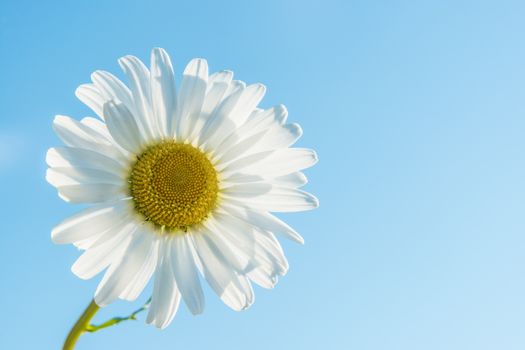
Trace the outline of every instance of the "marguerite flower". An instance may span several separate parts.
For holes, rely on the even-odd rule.
[[[254,301],[253,282],[265,288],[272,288],[287,271],[288,264],[275,234],[303,243],[302,237],[290,227],[270,213],[302,211],[318,207],[317,198],[299,189],[308,181],[301,171],[317,162],[314,150],[290,147],[303,133],[296,123],[286,123],[287,111],[282,105],[267,109],[257,108],[266,91],[262,84],[249,85],[233,79],[233,72],[223,71],[209,75],[207,61],[195,58],[185,68],[180,86],[177,92],[171,61],[164,49],[152,50],[150,70],[137,57],[125,56],[118,61],[128,79],[128,87],[109,72],[97,71],[92,74],[92,83],[81,85],[76,92],[77,97],[94,111],[100,119],[85,117],[80,122],[65,116],[56,116],[53,127],[66,146],[51,148],[47,154],[47,181],[57,188],[59,196],[67,202],[93,204],[52,229],[52,240],[56,243],[71,243],[85,251],[72,266],[72,270],[79,278],[88,279],[106,270],[94,296],[96,304],[103,307],[117,299],[135,300],[154,275],[153,295],[147,321],[162,329],[171,322],[182,299],[193,314],[200,314],[205,306],[199,272],[226,305],[235,310],[247,309]]]

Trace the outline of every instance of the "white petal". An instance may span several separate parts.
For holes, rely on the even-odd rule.
[[[238,173],[233,173],[227,177],[221,179],[222,186],[221,187],[225,190],[231,187],[235,186],[239,184],[243,184],[263,182],[276,186],[294,188],[298,188],[304,186],[308,181],[305,175],[301,172],[297,172],[286,175],[280,176],[273,178],[263,178],[262,176],[254,174],[245,174],[240,172]]]
[[[86,117],[81,120],[81,124],[85,126],[90,132],[95,139],[97,139],[100,144],[110,144],[114,150],[107,150],[99,147],[93,150],[106,155],[111,158],[113,158],[121,163],[126,164],[127,167],[129,156],[130,156],[129,152],[121,147],[113,138],[109,132],[106,124],[101,120],[89,117]]]
[[[123,292],[119,294],[119,298],[124,300],[133,301],[137,299],[144,289],[147,284],[151,278],[156,267],[158,256],[159,243],[159,239],[155,239],[153,242],[153,249],[149,253],[145,259],[145,261],[141,268],[136,272],[132,280]]]
[[[127,196],[126,189],[122,185],[105,184],[86,184],[66,185],[62,185],[57,188],[59,195],[64,201],[79,204],[80,203],[97,203],[124,198]]]
[[[209,220],[209,222],[216,226],[222,236],[227,238],[234,244],[245,251],[252,252],[255,241],[252,233],[253,229],[252,225],[244,221],[221,210],[217,210]]]
[[[233,246],[237,248],[236,253],[238,255],[246,254],[251,263],[245,267],[245,271],[249,271],[258,266],[266,266],[266,270],[271,274],[284,274],[288,268],[288,264],[279,243],[272,234],[253,226],[251,222],[247,222],[219,209],[206,223],[212,223],[216,228],[214,231]]]
[[[112,263],[116,263],[120,260],[130,241],[133,233],[138,227],[133,223],[128,222],[112,228],[106,231],[105,239],[103,243],[98,244],[84,252],[76,261],[71,268],[74,274],[83,279],[90,279],[102,271]]]
[[[237,217],[263,230],[279,234],[291,240],[304,245],[304,241],[303,237],[287,224],[270,213],[263,211],[252,210],[248,208],[238,207],[234,207],[225,203],[220,207],[228,213]]]
[[[129,285],[133,282],[133,278],[143,267],[147,263],[149,258],[156,247],[155,245],[156,237],[155,235],[145,232],[140,229],[134,233],[130,244],[119,263],[111,266],[106,273],[107,277],[102,280],[97,289],[95,295],[95,302],[102,307],[106,306],[118,298],[119,295],[124,292]]]
[[[268,269],[264,266],[258,266],[247,273],[246,276],[252,281],[263,288],[270,289],[274,288],[278,281],[278,275],[273,273]]]
[[[57,115],[53,121],[53,128],[58,137],[68,146],[93,150],[95,148],[100,145],[111,146],[111,143],[96,136],[90,128],[83,124],[67,116]]]
[[[168,239],[164,239],[161,243],[156,271],[151,304],[148,313],[146,322],[162,329],[166,327],[171,322],[177,311],[180,303],[181,295],[177,288],[177,285],[171,269],[170,258],[170,243]]]
[[[133,114],[143,139],[148,140],[155,138],[155,130],[158,130],[154,120],[151,117],[152,113],[151,102],[150,73],[144,64],[136,57],[129,55],[119,59],[119,64],[125,73],[128,79],[135,107],[136,113]]]
[[[108,142],[111,144],[115,144],[115,143],[107,128],[106,124],[102,121],[98,119],[90,117],[86,117],[81,120],[81,123],[89,128],[96,134],[98,138],[102,139],[101,143],[104,142]]]
[[[218,154],[222,154],[242,140],[264,131],[268,130],[274,126],[281,126],[286,118],[288,113],[284,105],[279,105],[266,110],[255,109],[251,116],[248,118],[247,122],[236,129],[217,147],[216,151]]]
[[[248,197],[242,198],[231,196],[225,192],[224,196],[239,206],[245,206],[254,209],[273,212],[292,212],[310,210],[318,207],[319,203],[316,197],[302,190],[279,187],[275,186],[269,192],[257,197]]]
[[[158,48],[154,48],[151,53],[150,81],[152,105],[155,118],[156,116],[157,132],[159,137],[165,137],[169,135],[173,135],[173,124],[175,121],[175,113],[177,102],[177,96],[173,69],[171,61],[169,56],[164,49]]]
[[[222,101],[206,121],[199,136],[199,144],[205,147],[206,150],[210,152],[216,150],[218,145],[220,145],[225,138],[227,136],[235,129],[236,125],[229,117],[241,97],[245,87],[240,86],[236,91]]]
[[[243,184],[237,184],[226,188],[221,192],[226,196],[234,198],[238,200],[242,200],[244,198],[248,198],[257,197],[266,194],[272,190],[272,185],[267,183],[245,183]]]
[[[254,299],[253,290],[248,280],[244,277],[239,275],[233,270],[231,266],[227,265],[224,257],[221,252],[200,237],[201,232],[196,232],[191,235],[194,241],[195,247],[203,269],[203,274],[211,287],[220,297],[223,302],[234,310],[239,311],[246,309],[253,303]]]
[[[243,91],[246,87],[246,83],[240,80],[232,80],[228,87],[228,88],[224,96],[224,98],[230,97],[232,95],[240,91]]]
[[[104,232],[100,232],[98,233],[93,235],[87,238],[73,242],[74,246],[81,250],[86,250],[93,246],[104,234]]]
[[[233,72],[228,70],[224,70],[222,71],[216,72],[210,75],[208,81],[208,85],[207,92],[209,92],[212,88],[214,83],[225,83],[229,85],[231,82],[233,78]]]
[[[209,77],[205,99],[200,113],[194,117],[194,125],[189,139],[198,141],[203,128],[209,118],[224,97],[232,79],[233,73],[229,71],[225,71],[221,72],[215,73]],[[197,146],[199,142],[195,142],[195,146]]]
[[[208,66],[206,60],[202,59],[194,59],[189,62],[184,71],[179,93],[178,97],[177,114],[177,137],[182,140],[185,140],[191,132],[194,126],[195,117],[200,114],[204,101],[208,78]]]
[[[235,104],[216,116],[215,129],[212,135],[210,135],[206,141],[208,151],[216,151],[219,145],[223,142],[240,126],[245,122],[262,98],[266,90],[265,86],[261,84],[254,84],[243,89],[239,89],[237,93],[232,94],[231,98],[235,100]]]
[[[195,239],[201,239],[205,241],[205,243],[215,251],[220,252],[220,253],[224,260],[225,264],[240,274],[243,274],[246,269],[250,264],[252,256],[247,252],[231,244],[225,236],[214,226],[208,224],[209,227],[201,227],[198,233],[199,237]],[[203,271],[202,266],[199,267],[200,271]]]
[[[296,172],[294,173],[290,173],[290,174],[277,177],[271,180],[271,183],[276,185],[285,187],[298,188],[303,186],[307,184],[309,182],[303,172]]]
[[[299,124],[293,123],[292,124],[280,125],[275,125],[268,130],[264,135],[260,142],[259,142],[249,149],[245,150],[247,154],[259,152],[269,150],[275,150],[279,149],[286,148],[294,144],[302,135],[302,130]]]
[[[92,118],[84,118],[83,122],[79,122],[69,117],[57,115],[53,122],[53,127],[56,133],[67,146],[91,150],[105,155],[116,160],[122,164],[126,162],[127,156],[127,152],[122,152],[122,149],[113,143],[112,138],[108,138],[90,125],[91,122],[100,123],[105,130],[106,126],[102,121]],[[100,128],[98,123],[96,128]]]
[[[281,246],[273,234],[265,231],[255,230],[254,232],[257,242],[256,246],[255,263],[260,266],[266,266],[268,271],[272,274],[278,274],[284,276],[288,270],[289,266]]]
[[[112,136],[119,145],[130,152],[136,154],[140,152],[143,142],[138,126],[134,117],[124,104],[121,103],[117,104],[111,101],[104,104],[104,112],[108,129]]]
[[[71,243],[88,238],[101,232],[104,232],[112,227],[115,222],[119,222],[128,214],[129,208],[127,201],[119,201],[114,203],[95,206],[84,210],[64,220],[53,229],[51,235],[53,242],[58,244]]]
[[[109,72],[101,71],[95,71],[95,72],[90,76],[95,86],[104,98],[106,102],[112,100],[116,103],[121,103],[125,104],[130,111],[134,111],[134,106],[133,99],[131,95],[131,91],[117,78]]]
[[[88,184],[110,184],[120,186],[124,184],[125,180],[121,177],[115,174],[96,169],[73,167],[57,167],[53,168],[48,168],[46,172],[46,180],[51,184],[56,187],[67,185]]]
[[[194,315],[202,313],[204,306],[204,297],[196,267],[194,263],[192,249],[193,243],[187,234],[182,235],[176,235],[173,237],[171,247],[172,247],[171,256],[172,269],[176,280],[177,285],[182,297],[188,308]]]
[[[254,110],[257,106],[264,96],[266,91],[266,87],[261,84],[252,84],[247,87],[243,92],[238,101],[234,109],[232,110],[230,118],[235,122],[235,125],[239,126],[243,124]]]
[[[217,162],[220,162],[222,164],[227,164],[232,161],[241,157],[248,152],[253,153],[256,152],[250,152],[252,148],[262,141],[266,136],[267,131],[263,131],[250,137],[244,139],[225,151],[217,157]],[[223,151],[222,147],[220,151]]]
[[[229,177],[238,173],[242,170],[244,174],[245,170],[243,169],[249,169],[250,174],[258,174],[251,169],[256,165],[269,158],[276,152],[272,151],[266,151],[262,152],[253,154],[242,157],[231,162],[226,164],[217,164],[216,169],[222,173],[221,175],[225,178],[229,178]]]
[[[106,100],[101,94],[99,90],[92,84],[83,84],[78,87],[75,92],[76,96],[80,100],[90,108],[102,119],[104,119],[103,106]]]
[[[285,175],[305,169],[314,165],[318,160],[315,151],[309,149],[295,148],[287,148],[273,152],[269,157],[257,159],[257,154],[266,154],[267,152],[256,153],[255,155],[249,155],[241,158],[227,165],[224,176],[242,169],[244,173],[249,173],[258,174],[264,177],[276,177]]]
[[[258,175],[254,174],[246,174],[239,172],[231,174],[227,177],[221,179],[222,188],[225,189],[230,187],[234,185],[246,183],[262,182],[266,180],[266,179]]]
[[[119,176],[125,174],[125,170],[121,164],[113,159],[94,151],[69,147],[55,147],[48,150],[46,157],[47,164],[51,167],[75,167],[95,169],[113,173]]]

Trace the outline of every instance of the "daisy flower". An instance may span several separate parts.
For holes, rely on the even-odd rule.
[[[59,244],[70,243],[84,251],[72,267],[72,273],[85,280],[105,271],[93,298],[97,305],[103,307],[118,299],[134,301],[153,277],[154,282],[147,322],[163,329],[172,321],[182,299],[192,314],[200,314],[205,306],[200,274],[225,304],[237,311],[247,309],[254,301],[253,283],[271,289],[289,268],[276,234],[303,244],[303,237],[270,212],[294,212],[317,208],[318,202],[314,196],[299,189],[308,182],[302,171],[318,161],[314,150],[290,147],[300,138],[302,131],[298,124],[287,122],[287,109],[281,105],[266,109],[257,108],[267,89],[261,84],[248,85],[234,78],[231,70],[209,74],[205,59],[192,59],[186,67],[177,90],[170,56],[162,49],[154,48],[149,69],[135,56],[124,56],[118,61],[128,80],[128,86],[109,72],[95,71],[91,76],[92,83],[81,85],[76,91],[76,96],[101,118],[86,117],[80,121],[60,115],[54,119],[53,128],[65,146],[50,148],[47,154],[47,181],[56,188],[60,197],[67,202],[91,205],[60,223],[51,232],[52,241]]]

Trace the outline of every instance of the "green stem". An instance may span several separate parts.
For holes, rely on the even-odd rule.
[[[145,305],[138,309],[134,311],[131,315],[124,317],[115,317],[103,323],[97,325],[91,324],[87,326],[86,327],[85,331],[90,332],[95,332],[100,330],[120,323],[124,321],[133,320],[137,320],[136,316],[140,313],[148,308],[150,304],[151,300],[151,297],[145,304]]]
[[[69,333],[63,346],[63,350],[74,350],[75,345],[82,333],[84,333],[89,325],[90,321],[94,316],[100,308],[93,299],[91,302],[77,321]]]

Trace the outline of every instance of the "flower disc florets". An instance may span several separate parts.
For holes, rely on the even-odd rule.
[[[188,144],[178,143],[174,141],[163,141],[149,147],[140,155],[132,166],[129,181],[130,194],[134,201],[136,210],[158,227],[171,231],[184,230],[189,226],[199,223],[204,220],[216,204],[218,193],[217,172],[206,155],[198,149]]]

